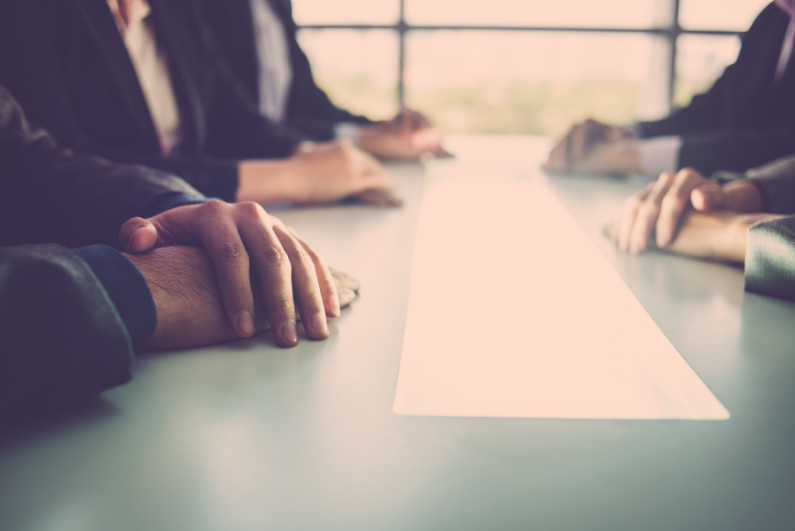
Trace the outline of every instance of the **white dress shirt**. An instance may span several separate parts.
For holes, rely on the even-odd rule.
[[[259,72],[258,81],[260,108],[260,113],[276,123],[283,121],[286,111],[290,88],[292,81],[292,72],[286,35],[282,22],[274,12],[269,0],[249,0],[251,8],[254,27],[257,55],[259,60]]]
[[[167,57],[162,49],[157,46],[151,14],[151,9],[146,0],[107,0],[134,67],[159,139],[162,154],[169,154],[181,139],[181,121],[168,67]]]

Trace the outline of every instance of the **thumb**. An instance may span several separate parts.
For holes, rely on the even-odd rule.
[[[711,181],[700,185],[692,190],[691,195],[691,202],[696,210],[703,211],[709,211],[718,209],[726,206],[726,194],[722,186],[715,182]]]
[[[129,220],[122,225],[119,232],[119,238],[124,250],[129,252],[140,253],[148,251],[155,247],[157,240],[157,230],[151,222],[142,218],[136,217]]]

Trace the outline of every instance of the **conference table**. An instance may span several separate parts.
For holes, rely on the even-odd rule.
[[[742,268],[655,252],[636,256],[618,252],[601,232],[628,195],[645,184],[641,178],[547,175],[538,168],[549,145],[545,139],[517,136],[460,136],[448,141],[456,159],[389,166],[405,203],[402,209],[347,205],[275,210],[333,265],[361,280],[360,297],[333,322],[328,341],[302,340],[296,349],[278,349],[267,335],[206,348],[143,355],[137,360],[133,382],[104,394],[80,410],[6,433],[0,439],[0,528],[4,531],[184,531],[328,530],[361,531],[524,530],[795,530],[795,304],[743,292]],[[727,420],[600,420],[418,416],[397,415],[393,408],[410,292],[412,255],[418,216],[429,181],[534,182],[554,195],[628,287],[665,336],[731,414]],[[489,286],[489,278],[466,278],[460,288],[472,293],[473,313],[477,313],[477,294]],[[481,243],[476,252],[500,254]],[[479,326],[475,318],[460,329]]]

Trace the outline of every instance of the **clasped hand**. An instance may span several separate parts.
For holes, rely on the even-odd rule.
[[[119,231],[123,249],[130,253],[143,253],[160,247],[179,246],[197,246],[206,249],[206,256],[197,250],[165,250],[154,254],[154,258],[164,257],[159,261],[131,254],[130,259],[144,273],[150,273],[149,283],[158,306],[158,328],[153,339],[158,346],[170,345],[166,328],[175,323],[161,320],[162,292],[172,289],[173,280],[207,278],[213,269],[217,283],[216,291],[200,284],[195,284],[206,300],[212,300],[218,292],[231,329],[240,337],[249,337],[269,323],[279,346],[289,347],[298,343],[296,305],[302,315],[307,336],[312,339],[323,339],[329,336],[327,317],[340,316],[340,297],[333,275],[318,253],[280,220],[270,215],[259,205],[252,202],[233,204],[212,200],[205,203],[178,207],[147,219],[135,218],[127,221]],[[186,308],[182,319],[193,319],[192,308]],[[262,305],[255,312],[255,300],[260,298]],[[185,342],[183,337],[178,343],[183,347]],[[260,293],[258,298],[252,285]]]

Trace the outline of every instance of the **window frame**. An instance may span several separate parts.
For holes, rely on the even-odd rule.
[[[678,37],[684,35],[719,36],[734,36],[741,37],[746,31],[684,28],[679,23],[680,0],[673,0],[669,2],[671,10],[670,24],[649,28],[633,28],[562,26],[524,26],[464,25],[428,25],[407,23],[405,16],[405,0],[399,0],[398,20],[393,24],[312,24],[298,25],[298,30],[387,30],[396,32],[398,39],[398,59],[397,64],[398,72],[397,101],[399,108],[404,108],[406,97],[405,77],[406,63],[406,42],[408,34],[415,31],[434,31],[438,30],[453,31],[475,31],[548,32],[588,33],[641,34],[662,37],[668,48],[666,80],[666,104],[668,113],[673,109],[676,82],[677,46]]]

